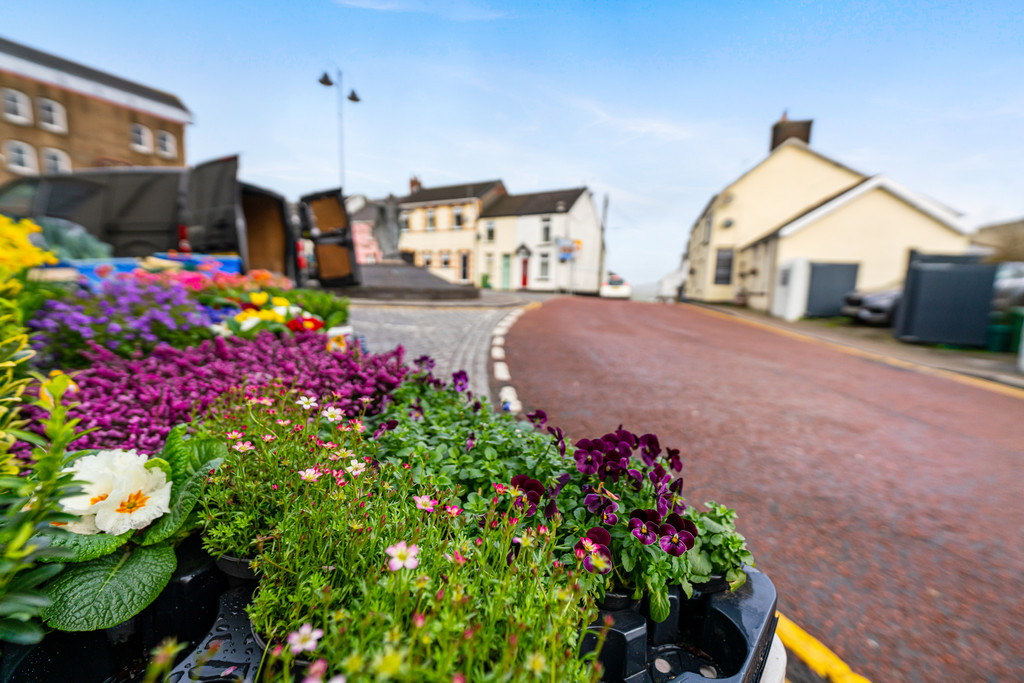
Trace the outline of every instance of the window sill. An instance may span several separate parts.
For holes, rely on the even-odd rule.
[[[31,126],[33,122],[30,118],[4,113],[4,120],[18,125],[27,126]]]
[[[151,148],[132,144],[130,145],[130,149],[135,152],[145,154],[151,154],[153,150]]]
[[[39,128],[45,131],[56,134],[67,135],[68,131],[67,127],[54,124],[49,124],[40,122]]]

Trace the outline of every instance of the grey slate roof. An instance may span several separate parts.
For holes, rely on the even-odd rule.
[[[585,187],[534,193],[503,196],[487,207],[481,213],[481,218],[505,216],[531,215],[563,212],[569,210],[586,189]]]
[[[173,107],[189,113],[189,111],[177,96],[71,61],[0,37],[0,52],[50,68],[83,78]]]
[[[439,187],[424,187],[409,195],[398,200],[401,204],[412,203],[443,202],[463,199],[480,198],[496,185],[501,183],[501,179],[468,183],[463,183]]]

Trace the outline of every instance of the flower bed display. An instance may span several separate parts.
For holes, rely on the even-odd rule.
[[[711,502],[701,511],[683,499],[683,453],[621,426],[600,436],[570,439],[539,411],[522,423],[468,392],[465,372],[436,378],[429,357],[404,366],[402,348],[379,356],[335,348],[321,330],[347,316],[346,304],[325,293],[231,284],[200,274],[125,277],[40,308],[35,346],[54,362],[82,361],[82,370],[36,383],[29,407],[10,363],[0,384],[0,403],[19,405],[22,414],[0,413],[0,456],[14,436],[36,446],[23,477],[0,477],[6,499],[0,539],[6,556],[21,558],[0,572],[0,637],[29,644],[43,637],[40,621],[64,634],[45,638],[39,649],[18,651],[3,675],[13,682],[54,675],[138,679],[157,630],[200,644],[189,649],[165,642],[151,661],[151,681],[177,666],[171,681],[193,674],[213,680],[394,681],[678,681],[709,666],[717,677],[755,681],[774,628],[774,588],[753,564],[731,510]],[[87,647],[111,659],[90,672],[56,673],[50,663]],[[163,611],[191,580],[199,588],[190,629]],[[254,579],[245,585],[214,572],[212,560],[225,555],[251,561]],[[8,357],[23,353],[16,319],[26,301],[9,298],[15,344],[0,346]],[[219,323],[231,336],[200,339]],[[106,650],[100,641],[123,638],[122,646]],[[34,420],[31,432],[17,429],[25,418]]]

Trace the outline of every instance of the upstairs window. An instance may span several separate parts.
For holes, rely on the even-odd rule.
[[[32,115],[31,102],[27,95],[19,91],[11,89],[3,89],[3,106],[4,118],[10,122],[22,125],[32,125]]]
[[[540,243],[547,243],[551,241],[551,217],[545,217],[541,219],[541,228]]]
[[[409,215],[408,211],[400,211],[398,219],[400,230],[403,232],[407,232],[409,229]]]
[[[44,148],[41,150],[42,164],[42,173],[47,174],[67,173],[72,171],[70,157],[62,150],[54,148]]]
[[[486,242],[493,242],[495,239],[495,225],[494,221],[488,221],[486,224]]]
[[[170,132],[162,130],[157,130],[157,143],[156,148],[159,156],[169,159],[177,159],[177,144],[176,137]]]
[[[441,254],[441,268],[450,268],[450,255],[446,252]]]
[[[153,138],[152,131],[145,126],[136,123],[131,126],[130,148],[138,153],[151,153],[153,150]]]
[[[714,285],[728,285],[732,283],[733,249],[718,249],[717,254],[714,281]]]
[[[30,144],[15,140],[9,140],[4,143],[3,149],[7,167],[12,172],[23,175],[30,174],[34,174],[38,172],[38,167],[35,149]]]
[[[39,127],[45,130],[56,133],[68,133],[66,111],[64,106],[53,100],[46,98],[40,98],[37,100],[39,123]]]
[[[546,253],[541,253],[539,263],[539,272],[538,279],[545,280],[549,279],[550,275],[550,254]]]
[[[435,213],[434,209],[428,209],[426,213],[427,213],[427,222],[426,229],[429,231],[433,231],[435,228]]]
[[[452,208],[453,222],[453,229],[461,229],[463,225],[462,207],[457,206]]]
[[[424,252],[422,258],[423,266],[429,268],[432,262],[432,256],[430,252]]]

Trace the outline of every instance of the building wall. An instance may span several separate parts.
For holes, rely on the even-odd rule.
[[[476,257],[476,227],[479,214],[479,200],[451,204],[408,207],[408,230],[401,233],[399,240],[400,251],[413,252],[415,265],[424,266],[426,253],[430,255],[430,272],[450,282],[459,283],[472,283],[478,281]],[[468,277],[462,280],[460,269],[460,259],[462,254],[468,254],[469,261]],[[462,211],[462,227],[454,228],[454,210],[457,205]],[[434,227],[431,231],[427,229],[428,212],[431,208],[434,213]],[[449,267],[443,267],[443,254],[449,255]]]
[[[916,249],[927,253],[960,254],[967,250],[970,237],[953,230],[882,189],[877,188],[855,199],[793,234],[779,239],[778,264],[794,258],[806,258],[814,262],[859,263],[857,287],[864,290],[876,290],[900,285],[904,280],[910,249]]]
[[[529,264],[527,289],[542,291],[558,291],[597,294],[603,273],[600,224],[590,191],[585,191],[566,213],[519,216],[517,223],[517,244],[525,244],[532,252]],[[558,239],[574,241],[579,239],[581,246],[570,261],[560,261]],[[551,219],[551,239],[547,242],[541,242],[543,220],[546,216]],[[542,277],[542,264],[545,254],[548,261],[548,277]]]
[[[352,235],[356,256],[357,263],[362,264],[370,264],[379,263],[382,259],[382,253],[375,238],[372,233],[373,223],[368,221],[353,221],[352,226]]]
[[[185,166],[185,126],[181,123],[95,97],[0,70],[0,89],[9,88],[23,93],[30,98],[33,110],[32,123],[27,125],[14,123],[0,116],[0,154],[6,140],[17,140],[31,145],[35,150],[38,166],[42,169],[42,148],[47,147],[58,149],[69,155],[72,169],[111,165]],[[39,125],[38,98],[52,99],[62,105],[66,113],[67,133],[58,133],[45,130]],[[152,134],[152,153],[140,153],[131,147],[131,126],[134,122],[148,127]],[[176,141],[176,154],[172,157],[159,155],[156,150],[157,130],[163,130],[172,134]],[[0,167],[0,183],[18,176],[10,171],[4,162]]]
[[[521,288],[521,268],[519,260],[515,255],[515,251],[518,246],[517,240],[517,217],[508,216],[506,217],[484,217],[477,222],[477,233],[479,237],[477,244],[479,270],[475,282],[476,286],[483,286],[483,273],[489,273],[489,283],[491,288],[512,290]],[[502,261],[507,255],[509,262],[509,275],[507,286],[502,279]],[[487,240],[487,227],[489,223],[494,223],[494,240]]]
[[[766,160],[723,190],[692,228],[688,249],[692,272],[686,283],[686,293],[689,298],[707,301],[732,301],[741,283],[739,247],[756,239],[829,196],[833,195],[863,179],[860,175],[812,152],[801,144],[789,142],[775,149]],[[732,276],[729,285],[714,285],[716,263],[719,249],[733,249]],[[710,234],[705,236],[707,216],[711,219]]]

